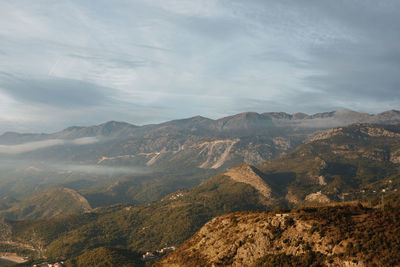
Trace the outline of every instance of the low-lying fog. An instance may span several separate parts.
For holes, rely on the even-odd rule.
[[[0,154],[17,154],[24,153],[32,151],[51,147],[59,145],[86,145],[96,143],[101,140],[97,137],[86,137],[80,138],[70,140],[66,139],[52,139],[40,141],[29,142],[21,144],[13,145],[0,145]]]

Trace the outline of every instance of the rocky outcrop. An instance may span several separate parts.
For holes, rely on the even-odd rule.
[[[248,184],[253,187],[257,190],[265,197],[269,199],[271,198],[271,187],[255,172],[255,168],[249,165],[245,164],[242,164],[232,168],[223,174],[231,178],[232,180]]]
[[[275,147],[279,148],[284,151],[285,151],[289,150],[291,146],[290,142],[287,138],[279,137],[275,137],[277,138],[273,138],[272,140],[275,146]]]
[[[319,191],[320,192],[313,193],[306,196],[305,200],[309,202],[315,202],[323,204],[329,203],[331,202],[329,198],[324,194]]]
[[[332,136],[342,135],[344,134],[343,129],[343,128],[339,127],[341,128],[335,128],[327,130],[319,131],[315,133],[312,134],[307,138],[306,143],[310,143],[315,141],[327,139],[334,137]]]
[[[383,128],[377,127],[363,127],[359,130],[363,133],[369,136],[374,137],[385,137],[398,138],[400,137],[400,133],[393,132]]]
[[[308,136],[305,143],[309,143],[320,140],[324,140],[332,138],[332,137],[341,135],[344,136],[350,136],[354,138],[357,137],[379,137],[400,138],[400,132],[394,131],[389,127],[380,125],[364,124],[360,125],[354,125],[346,128],[340,127],[326,130],[318,131]]]

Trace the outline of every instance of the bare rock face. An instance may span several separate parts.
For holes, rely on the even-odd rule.
[[[275,137],[277,138],[273,138],[272,140],[276,148],[277,147],[281,149],[281,150],[286,151],[290,149],[291,145],[289,140],[285,138],[281,137]]]
[[[400,137],[400,134],[398,133],[392,132],[388,130],[382,128],[376,127],[362,127],[360,131],[365,134],[369,136],[376,137],[390,137],[395,138]]]
[[[320,192],[316,192],[318,193],[313,193],[306,196],[305,199],[306,201],[310,202],[325,203],[329,203],[331,202],[329,198],[324,194]]]
[[[253,187],[257,190],[264,196],[267,198],[271,198],[271,188],[254,170],[250,165],[244,164],[242,164],[232,168],[226,172],[224,174],[232,179],[232,180],[248,184]]]
[[[203,168],[207,168],[216,169],[222,166],[228,159],[230,155],[232,149],[235,144],[241,140],[239,139],[232,140],[219,140],[211,142],[205,142],[199,145],[201,149],[200,154],[205,154],[205,161],[198,167]]]
[[[310,135],[306,141],[306,143],[315,142],[313,141],[328,139],[334,136],[343,134],[343,128],[335,128],[333,129],[325,130],[316,132],[316,133]]]

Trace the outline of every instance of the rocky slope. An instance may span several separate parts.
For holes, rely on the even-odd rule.
[[[256,173],[257,171],[255,168],[247,164],[242,164],[232,168],[223,174],[225,175],[232,179],[232,180],[250,185],[263,195],[265,198],[270,199],[271,197],[271,192],[272,190],[270,186]]]
[[[284,197],[289,205],[299,205],[307,202],[324,203],[347,199],[357,199],[370,196],[382,190],[395,190],[392,186],[392,182],[399,180],[398,173],[400,167],[398,158],[400,149],[400,124],[386,125],[362,124],[331,129],[315,133],[309,137],[307,141],[285,156],[280,158],[265,162],[257,166],[263,179],[268,183],[276,186],[277,193]]]
[[[249,213],[235,213],[214,218],[203,227],[177,250],[159,262],[157,266],[355,266],[396,266],[400,263],[399,258],[400,252],[399,237],[391,235],[400,233],[400,227],[398,207],[382,212],[376,209],[368,209],[359,204],[358,206],[341,206],[323,207],[316,209],[301,209],[286,213],[279,212]],[[383,236],[388,238],[382,241]]]

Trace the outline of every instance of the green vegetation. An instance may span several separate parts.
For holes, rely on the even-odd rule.
[[[204,180],[216,174],[218,170],[211,170],[196,168],[184,168],[180,165],[170,163],[169,168],[174,170],[166,170],[153,172],[146,174],[124,176],[120,177],[115,181],[91,187],[86,189],[82,189],[81,192],[88,200],[92,207],[96,207],[112,205],[125,202],[135,204],[143,204],[158,200],[173,192],[196,186]]]
[[[14,266],[15,264],[14,262],[2,259],[0,259],[0,266]]]
[[[144,265],[139,259],[139,254],[131,252],[126,250],[111,248],[100,247],[95,249],[87,251],[81,255],[77,257],[71,259],[66,262],[67,267],[91,266],[106,267],[129,267],[140,266]]]
[[[65,257],[73,257],[81,254],[86,251],[102,246],[106,247],[123,248],[138,252],[153,251],[165,247],[173,245],[177,246],[187,239],[206,222],[217,215],[243,210],[262,210],[266,207],[260,203],[260,195],[255,189],[248,185],[236,182],[224,176],[217,176],[190,190],[179,191],[166,197],[162,200],[139,206],[132,206],[125,204],[96,209],[90,213],[41,220],[13,222],[13,238],[17,240],[24,240],[34,244],[38,247],[45,247],[47,256],[54,259]]]
[[[65,188],[53,188],[42,192],[33,196],[28,199],[14,205],[10,208],[4,211],[0,211],[0,216],[10,219],[35,219],[71,214],[82,213],[90,210],[91,208],[86,199],[74,190]]]
[[[16,253],[23,256],[33,258],[37,256],[37,254],[36,252],[26,248],[21,247],[14,245],[0,243],[0,252],[15,253]]]

